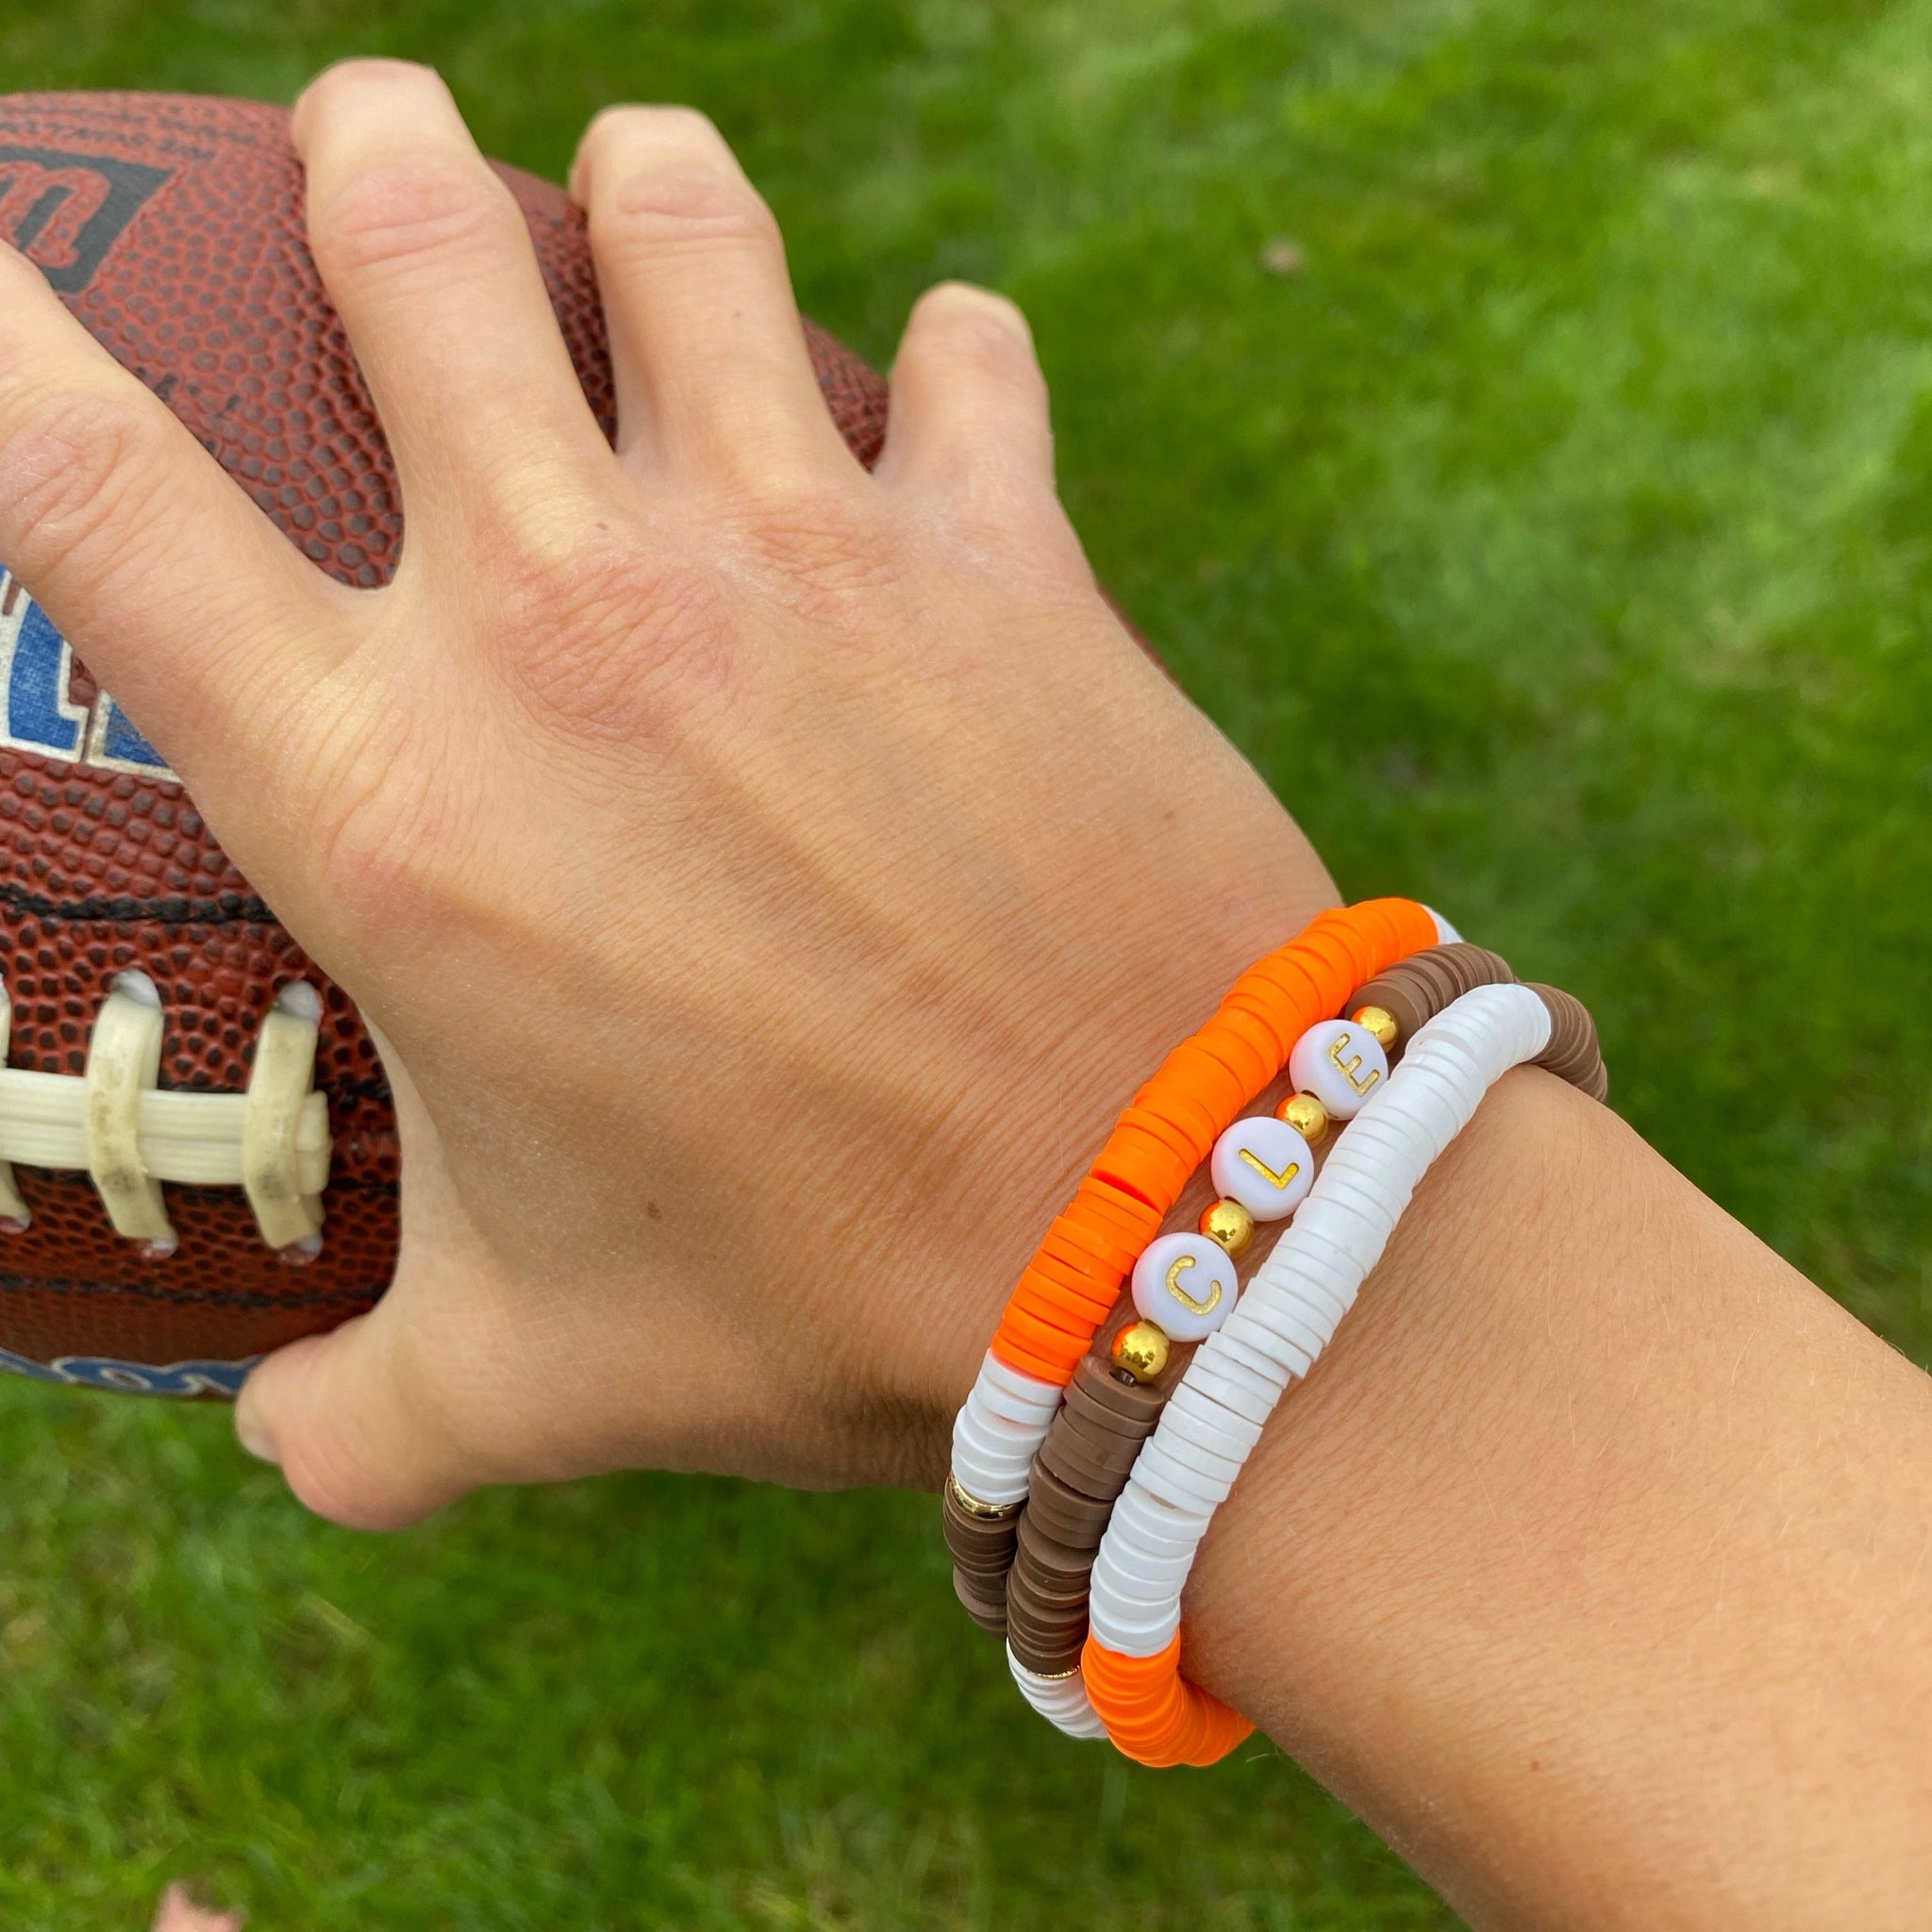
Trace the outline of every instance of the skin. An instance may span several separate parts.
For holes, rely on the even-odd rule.
[[[237,1428],[313,1509],[366,1528],[407,1525],[473,1487],[640,1465],[714,1469],[809,1485],[938,1482],[950,1425],[1018,1269],[1136,1086],[1248,965],[1335,897],[1319,858],[1252,771],[1141,656],[1099,595],[1055,494],[1045,394],[1023,319],[997,296],[948,286],[916,307],[896,361],[887,453],[869,477],[831,429],[807,362],[775,225],[712,128],[684,109],[617,108],[591,125],[575,167],[609,317],[622,423],[614,452],[588,415],[558,338],[519,217],[429,72],[361,61],[325,74],[296,108],[314,253],[372,383],[399,466],[410,533],[393,585],[351,592],[313,573],[18,258],[0,257],[0,550],[186,780],[232,855],[379,1031],[404,1136],[403,1250],[394,1286],[372,1316],[275,1356],[247,1384]],[[1932,1387],[1591,1104],[1539,1073],[1507,1077],[1427,1182],[1337,1346],[1280,1412],[1211,1533],[1187,1594],[1187,1666],[1313,1767],[1481,1926],[1920,1925],[1932,1900]]]
[[[159,1901],[150,1932],[242,1932],[244,1921],[241,1914],[206,1909],[198,1906],[185,1889],[172,1884]]]

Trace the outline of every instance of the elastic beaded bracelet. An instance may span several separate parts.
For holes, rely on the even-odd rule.
[[[1199,1348],[1123,1490],[1092,1569],[1081,1683],[1117,1747],[1147,1764],[1210,1764],[1237,1746],[1253,1726],[1180,1675],[1180,1592],[1206,1530],[1290,1381],[1307,1374],[1376,1262],[1423,1174],[1475,1112],[1489,1087],[1510,1068],[1557,1050],[1587,1085],[1595,1058],[1593,1027],[1586,1055],[1579,1028],[1591,1025],[1580,1005],[1553,990],[1492,983],[1475,986],[1413,1034],[1398,1070],[1372,1093],[1226,1323]]]
[[[1043,1584],[1054,1591],[1055,1616],[1043,1626],[1027,1616],[1009,1620],[1008,1659],[1022,1691],[1061,1728],[1079,1738],[1096,1735],[1091,1705],[1075,1688],[1087,1627],[1086,1591],[1106,1525],[1103,1514],[1124,1489],[1132,1450],[1092,1477],[1067,1464],[1072,1442],[1094,1430],[1080,1391],[1156,1380],[1170,1356],[1161,1307],[1141,1303],[1145,1263],[1162,1245],[1156,1242],[1134,1275],[1141,1320],[1120,1332],[1107,1359],[1087,1357],[1033,1464],[1035,1493],[1047,1471],[1099,1506],[1078,1530],[1056,1524],[1058,1540],[1045,1544],[1022,1531],[1010,1544],[1009,1606]],[[1238,1121],[1216,1142],[1209,1170],[1223,1194],[1201,1216],[1199,1230],[1235,1260],[1250,1249],[1257,1221],[1277,1221],[1292,1211],[1313,1182],[1308,1143],[1324,1141],[1331,1116],[1312,1092],[1292,1093],[1268,1119]],[[1323,1025],[1312,1031],[1337,1054],[1325,1066],[1353,1065],[1363,1091],[1372,1091],[1415,1031],[1461,992],[1480,984],[1514,983],[1514,974],[1498,955],[1457,941],[1417,953],[1353,993],[1346,1004],[1354,1024],[1375,1041],[1373,1047],[1347,1029]],[[1237,1340],[1221,1361],[1197,1366],[1190,1383],[1219,1406],[1184,1433],[1172,1453],[1196,1474],[1216,1474],[1214,1457],[1246,1452],[1212,1426],[1223,1411],[1260,1426],[1276,1399],[1266,1358],[1249,1358]],[[1550,988],[1541,990],[1552,1011],[1553,1038],[1538,1060],[1600,1098],[1607,1086],[1592,1023],[1580,1004]],[[1165,1394],[1135,1388],[1133,1439],[1143,1440],[1157,1423]],[[1351,1117],[1362,1103],[1353,1085],[1337,1099]],[[1297,1327],[1307,1350],[1319,1349],[1317,1338]],[[1183,1577],[1191,1556],[1179,1562],[1173,1581]],[[1231,1295],[1213,1325],[1233,1312]],[[1295,1141],[1290,1122],[1307,1138]]]
[[[1244,973],[1208,1024],[1174,1050],[1123,1113],[1068,1208],[1056,1221],[1021,1277],[957,1424],[944,1524],[956,1565],[956,1591],[975,1621],[996,1635],[1006,1633],[1006,1607],[988,1586],[994,1539],[968,1526],[1016,1514],[1027,1496],[1031,1462],[1072,1379],[1126,1277],[1221,1133],[1276,1076],[1310,1024],[1339,1008],[1348,992],[1414,953],[1455,934],[1415,902],[1391,898],[1323,912],[1297,938]]]

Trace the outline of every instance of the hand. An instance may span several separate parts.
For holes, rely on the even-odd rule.
[[[1139,653],[1097,591],[1054,490],[1045,393],[1022,318],[1000,298],[954,286],[919,304],[898,355],[886,454],[868,476],[838,439],[812,378],[774,224],[710,125],[684,109],[618,108],[593,124],[575,164],[608,317],[621,421],[613,452],[576,388],[517,211],[430,72],[360,61],[323,75],[296,108],[313,251],[372,385],[400,470],[408,543],[392,585],[359,593],[323,578],[269,525],[158,401],[91,341],[24,259],[0,260],[0,549],[184,778],[229,852],[379,1033],[403,1135],[403,1247],[392,1289],[371,1316],[273,1357],[248,1383],[237,1424],[314,1509],[355,1525],[403,1524],[476,1484],[660,1463],[818,1482],[938,1480],[949,1423],[1019,1267],[1132,1090],[1247,965],[1332,896],[1319,862],[1252,771]]]

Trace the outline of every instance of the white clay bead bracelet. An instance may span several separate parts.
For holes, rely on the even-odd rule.
[[[1157,1656],[1178,1628],[1180,1591],[1194,1550],[1180,1562],[1171,1546],[1151,1562],[1136,1533],[1149,1504],[1178,1489],[1206,1507],[1176,1523],[1169,1543],[1190,1534],[1196,1550],[1212,1511],[1231,1485],[1197,1474],[1201,1438],[1211,1440],[1215,1463],[1227,1466],[1220,1445],[1258,1439],[1259,1423],[1215,1399],[1220,1362],[1245,1358],[1252,1378],[1256,1357],[1281,1367],[1285,1345],[1312,1362],[1349,1307],[1422,1178],[1502,1074],[1540,1054],[1550,1038],[1550,1013],[1537,994],[1521,986],[1496,984],[1468,991],[1417,1032],[1396,1072],[1375,1084],[1274,1251],[1248,1285],[1228,1322],[1199,1349],[1128,1480],[1096,1558],[1089,1618],[1094,1638],[1108,1650],[1126,1657]],[[1145,1602],[1146,1587],[1157,1581],[1163,1599],[1158,1612]]]

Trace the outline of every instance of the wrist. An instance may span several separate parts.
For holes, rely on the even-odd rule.
[[[1671,1171],[1619,1121],[1544,1075],[1507,1076],[1427,1178],[1333,1348],[1278,1410],[1203,1545],[1184,1603],[1190,1674],[1251,1717],[1481,1924],[1879,1924],[1818,1892],[1819,1874],[1843,1871],[1847,1832],[1872,1843],[1871,1872],[1895,1885],[1914,1817],[1904,1780],[1873,1783],[1872,1767],[1912,1762],[1912,1696],[1932,1657],[1893,1619],[1878,1642],[1857,1634],[1857,1600],[1924,1601],[1922,1522],[1931,1500],[1932,1409],[1922,1378]],[[1829,1683],[1829,1698],[1790,1698],[1777,1686]]]
[[[1334,1597],[1334,1573],[1345,1573],[1351,1601],[1389,1589],[1433,1540],[1416,1476],[1450,1447],[1452,1427],[1482,1431],[1495,1405],[1494,1376],[1511,1375],[1510,1405],[1539,1411],[1548,1401],[1530,1332],[1552,1318],[1537,1290],[1562,1277],[1557,1223],[1580,1207],[1571,1179],[1594,1144],[1603,1191],[1618,1190],[1620,1163],[1605,1158],[1598,1136],[1624,1137],[1620,1124],[1550,1074],[1524,1068],[1498,1081],[1469,1125],[1430,1170],[1331,1347],[1278,1407],[1203,1546],[1186,1596],[1191,1673],[1242,1709],[1266,1702],[1264,1688],[1244,1680],[1258,1627],[1279,1631],[1288,1604],[1275,1585],[1257,1594],[1256,1576],[1288,1577],[1295,1612],[1314,1620]],[[1593,1190],[1590,1212],[1607,1208]]]

